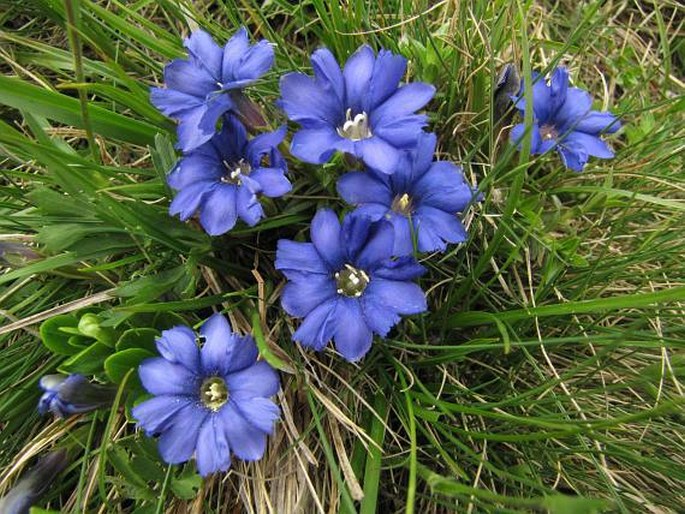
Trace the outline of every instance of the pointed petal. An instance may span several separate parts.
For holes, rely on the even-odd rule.
[[[413,192],[416,196],[421,198],[421,204],[430,206],[453,214],[464,210],[474,198],[475,194],[469,185],[465,183],[461,168],[450,162],[444,161],[436,161],[423,176],[415,184]]]
[[[311,57],[311,62],[317,81],[327,84],[337,97],[341,110],[345,97],[345,87],[344,78],[340,66],[331,52],[327,48],[322,48],[315,51]]]
[[[406,255],[395,259],[385,261],[382,267],[377,268],[374,272],[374,277],[398,281],[403,281],[412,280],[424,274],[427,270],[417,262],[413,256]]]
[[[333,128],[319,128],[315,129],[303,129],[296,132],[293,137],[291,144],[291,154],[304,162],[316,164],[322,164],[329,161],[338,148],[341,138]]]
[[[415,82],[404,85],[400,88],[381,105],[371,112],[370,119],[372,127],[383,125],[391,122],[400,117],[412,114],[423,107],[432,99],[435,94],[435,88],[431,85],[419,82]]]
[[[312,243],[303,243],[282,239],[277,242],[277,251],[275,263],[275,267],[290,278],[290,272],[295,272],[295,276],[301,276],[302,273],[309,274],[315,274],[328,276],[330,272],[329,268],[316,250]]]
[[[277,372],[265,361],[259,361],[254,364],[246,368],[237,371],[231,372],[225,376],[226,383],[228,388],[230,397],[236,401],[241,400],[250,399],[256,397],[269,397],[275,395],[278,391],[280,387],[280,380]]]
[[[613,133],[619,130],[621,126],[621,124],[617,117],[608,112],[590,111],[589,113],[576,123],[570,128],[573,130],[595,135],[601,132],[609,133]]]
[[[354,362],[359,360],[368,352],[371,347],[373,336],[371,331],[367,325],[361,309],[359,300],[345,297],[341,297],[336,310],[335,331],[334,341],[336,350],[349,362]]]
[[[588,134],[583,132],[573,131],[561,142],[562,146],[582,146],[588,155],[607,159],[614,157],[614,153],[600,137]]]
[[[280,80],[281,99],[278,104],[286,113],[290,119],[299,123],[308,128],[320,128],[329,127],[334,128],[340,125],[344,119],[344,111],[336,97],[321,84],[316,82],[313,78],[298,72],[294,72],[284,75]]]
[[[260,165],[261,156],[267,155],[283,141],[287,132],[287,127],[283,125],[277,129],[277,130],[260,134],[256,136],[247,144],[246,153],[247,158],[251,166],[255,168]]]
[[[256,80],[269,71],[273,65],[274,61],[274,52],[272,44],[265,40],[260,40],[249,48],[241,58],[239,64],[233,66],[231,77],[224,77],[225,81],[233,80],[240,81],[240,87],[246,85],[245,81],[252,81]]]
[[[161,356],[171,363],[179,364],[185,367],[193,373],[197,373],[199,369],[200,360],[198,348],[193,330],[186,326],[177,326],[163,332],[156,342],[157,348]]]
[[[424,293],[418,285],[412,282],[402,281],[395,281],[376,278],[370,282],[364,294],[367,303],[377,302],[396,313],[406,315],[421,313],[427,311],[427,301]]]
[[[204,375],[208,376],[216,374],[226,374],[228,371],[237,337],[233,333],[230,325],[225,316],[219,313],[215,313],[204,323],[200,329],[200,333],[203,337],[205,341],[201,349],[201,359]]]
[[[223,49],[221,73],[221,80],[228,82],[235,80],[243,57],[249,49],[249,40],[247,31],[245,27],[240,27],[236,32],[229,40],[226,44]]]
[[[367,45],[363,45],[348,59],[343,69],[343,74],[345,82],[345,87],[347,96],[346,101],[346,107],[351,108],[354,113],[361,113],[363,109],[364,96],[368,94],[369,83],[374,69],[375,57],[373,50]]]
[[[165,395],[153,397],[133,407],[131,413],[136,420],[139,426],[145,430],[146,435],[151,436],[163,432],[173,420],[181,408],[193,401],[186,397]]]
[[[318,253],[327,264],[328,269],[337,269],[343,265],[344,253],[341,247],[341,242],[340,238],[341,228],[337,215],[331,209],[319,209],[312,220],[311,225],[310,233],[313,244]]]
[[[204,103],[204,97],[198,97],[173,89],[167,89],[154,87],[150,89],[150,100],[153,105],[165,115],[171,117],[175,117],[180,113],[202,106]]]
[[[340,177],[337,183],[337,190],[341,197],[349,204],[377,203],[389,206],[391,205],[393,197],[388,179],[378,178],[366,172],[353,171],[345,174]]]
[[[398,88],[399,83],[405,73],[407,61],[404,57],[383,49],[379,51],[374,63],[374,68],[369,83],[369,88],[368,93],[364,98],[363,102],[366,112],[371,112],[374,108],[382,103],[392,95]]]
[[[201,210],[200,220],[201,224],[208,234],[215,236],[223,234],[231,230],[235,225],[237,219],[236,198],[236,190],[235,186],[226,184],[219,184],[204,199],[204,204]]]
[[[206,195],[212,191],[215,185],[215,181],[201,181],[190,185],[182,189],[174,198],[170,205],[169,210],[170,215],[180,214],[180,219],[184,221],[188,219],[196,212]]]
[[[312,275],[304,279],[299,279],[287,283],[283,290],[281,297],[281,302],[284,310],[290,315],[296,317],[302,317],[306,316],[315,308],[330,299],[336,297],[336,287],[335,282],[331,277],[318,275]]]
[[[380,265],[382,261],[393,256],[394,242],[395,237],[393,224],[386,220],[380,220],[374,223],[370,230],[366,243],[359,253],[355,262],[364,269],[371,270]]]
[[[261,194],[267,197],[276,198],[282,196],[291,191],[292,185],[286,177],[282,168],[259,168],[251,172],[250,178],[259,183],[261,190]]]
[[[446,243],[458,243],[463,242],[467,239],[467,235],[462,223],[456,215],[426,205],[422,205],[417,211],[415,217],[415,224],[418,235],[418,244],[420,252],[443,251],[446,249]]]
[[[199,386],[199,377],[180,364],[174,364],[169,362],[162,358],[151,358],[142,362],[138,370],[139,376],[143,385],[148,392],[155,395],[169,395],[192,396],[197,394],[197,389]]]
[[[230,448],[237,457],[243,460],[252,461],[260,459],[263,455],[266,448],[266,433],[249,424],[233,403],[229,401],[219,412],[224,429]]]
[[[180,59],[176,59],[164,67],[164,81],[168,89],[176,90],[195,97],[204,98],[210,93],[218,89],[216,79],[211,75],[207,69],[192,62]]]
[[[236,202],[238,215],[248,226],[255,226],[264,216],[263,209],[255,193],[254,193],[244,185],[237,188]]]
[[[231,464],[229,443],[226,436],[222,418],[218,415],[208,415],[200,429],[197,441],[196,458],[198,471],[201,476],[205,477],[217,471],[227,471]]]
[[[237,408],[249,424],[268,434],[272,434],[275,422],[280,418],[280,410],[274,402],[266,398],[255,397],[247,400],[236,401],[235,403]]]
[[[221,78],[221,71],[222,49],[217,45],[209,34],[202,30],[196,30],[184,41],[184,45],[197,65],[202,65],[216,82]]]
[[[357,157],[361,158],[367,166],[375,170],[385,174],[391,174],[395,172],[400,159],[400,151],[378,136],[371,136],[373,137],[356,142],[355,148]]]
[[[303,321],[292,337],[293,341],[298,342],[306,347],[310,347],[317,351],[322,350],[332,338],[334,334],[336,322],[335,312],[338,299],[338,295],[335,297],[322,303],[308,313]]]
[[[158,446],[159,452],[163,460],[170,464],[177,464],[189,460],[195,451],[196,445],[201,427],[208,415],[208,411],[202,407],[194,403],[186,403],[177,413],[173,420],[160,436]]]

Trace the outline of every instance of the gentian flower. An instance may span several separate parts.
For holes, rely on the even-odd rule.
[[[293,340],[318,351],[323,349],[332,338],[339,353],[350,362],[359,360],[369,351],[374,333],[384,337],[400,319],[400,315],[424,312],[427,308],[425,295],[419,286],[411,281],[426,271],[410,255],[392,260],[394,235],[392,224],[385,220],[373,223],[368,217],[347,214],[341,226],[336,215],[331,210],[323,209],[317,212],[311,223],[311,244],[282,239],[278,243],[275,267],[283,272],[289,280],[284,289],[281,299],[283,307],[288,314],[305,319],[293,335]]]
[[[337,189],[342,198],[348,203],[359,206],[355,212],[369,217],[373,220],[388,219],[394,226],[393,255],[407,255],[413,252],[412,233],[416,234],[419,252],[444,251],[447,243],[457,243],[465,241],[467,236],[465,228],[456,214],[464,210],[477,194],[465,181],[460,167],[448,161],[433,161],[436,144],[436,135],[423,132],[414,150],[404,152],[396,171],[393,175],[356,171],[345,174],[338,180]]]
[[[52,452],[40,459],[32,468],[22,475],[21,479],[0,499],[0,514],[29,514],[31,508],[47,490],[58,474],[62,472],[68,465],[67,454],[65,450],[61,449]]]
[[[329,49],[319,49],[312,54],[311,61],[314,71],[314,78],[298,72],[282,76],[280,83],[282,97],[278,103],[291,119],[303,127],[292,138],[291,153],[305,162],[320,164],[327,162],[336,151],[351,154],[364,161],[367,166],[387,174],[393,173],[400,156],[400,149],[412,147],[427,122],[427,116],[414,114],[433,97],[436,88],[426,83],[411,83],[397,87],[406,70],[406,58],[381,49],[377,57],[369,46],[363,45],[349,58],[342,71]]]
[[[253,337],[234,334],[226,318],[220,314],[215,314],[206,321],[200,330],[200,339],[205,342],[198,348],[196,334],[187,326],[178,326],[163,332],[156,344],[161,357],[144,360],[139,369],[139,375],[145,390],[156,396],[135,406],[131,412],[148,436],[159,435],[158,447],[161,456],[167,463],[176,464],[189,460],[194,452],[199,472],[202,476],[229,469],[231,452],[241,459],[251,461],[260,459],[265,451],[267,434],[272,433],[274,422],[280,417],[280,410],[269,398],[278,392],[280,384],[277,372],[265,361],[257,361],[258,353]]]
[[[38,410],[42,415],[51,412],[58,417],[67,417],[71,415],[86,412],[110,405],[117,390],[111,387],[92,383],[80,374],[72,374],[67,376],[59,374],[44,375],[39,382],[39,386],[45,391],[39,401]]]
[[[252,227],[265,215],[257,196],[279,197],[291,190],[292,186],[284,174],[287,170],[286,163],[277,147],[286,135],[285,125],[273,132],[260,134],[248,141],[246,130],[236,118],[228,117],[220,131],[208,142],[183,156],[168,177],[168,185],[179,191],[170,206],[170,215],[180,214],[181,220],[187,220],[199,209],[201,224],[208,234],[216,236],[225,233],[233,228],[239,218]]]
[[[223,49],[217,45],[209,34],[201,30],[196,30],[183,43],[188,52],[188,59],[175,59],[164,68],[164,80],[167,88],[151,88],[151,102],[163,113],[179,122],[178,128],[179,148],[185,152],[196,148],[209,140],[216,131],[216,126],[222,114],[235,107],[231,94],[254,82],[272,67],[274,60],[273,46],[266,40],[262,40],[250,47],[247,30],[243,26],[231,38]]]
[[[531,134],[531,154],[541,154],[556,148],[565,166],[575,171],[582,171],[590,156],[605,158],[612,158],[615,154],[600,137],[600,133],[615,133],[620,127],[620,121],[611,113],[591,110],[593,98],[584,90],[569,86],[568,70],[559,66],[553,73],[548,84],[538,75],[534,73],[532,93],[534,118]],[[520,123],[511,130],[511,141],[520,144],[525,132],[525,124]],[[526,109],[525,98],[521,95],[514,98],[516,107],[524,114]]]

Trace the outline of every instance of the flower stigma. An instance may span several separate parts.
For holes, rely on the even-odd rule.
[[[367,113],[363,112],[352,117],[352,111],[349,107],[346,112],[346,120],[342,127],[337,127],[337,133],[342,137],[355,141],[366,139],[372,137],[372,133],[370,129]]]
[[[203,404],[213,411],[217,411],[219,409],[228,401],[229,395],[225,381],[221,378],[216,376],[206,378],[203,382],[200,389],[200,397]]]
[[[367,273],[348,264],[345,264],[345,267],[334,274],[337,284],[337,293],[348,297],[359,298],[369,283],[370,279]]]
[[[540,135],[543,140],[556,140],[559,135],[557,129],[551,124],[545,124],[540,127]]]
[[[247,175],[251,172],[251,166],[243,158],[237,163],[232,165],[224,160],[223,163],[226,170],[226,174],[222,176],[220,180],[222,183],[236,185],[242,185],[241,177]]]
[[[405,194],[395,196],[392,202],[391,207],[392,211],[402,215],[409,216],[413,211],[413,207],[411,199],[407,193],[403,193]]]

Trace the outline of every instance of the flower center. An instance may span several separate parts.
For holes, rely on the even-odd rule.
[[[412,201],[408,194],[405,193],[401,195],[397,195],[393,200],[391,205],[391,209],[395,212],[403,215],[408,216],[413,213],[413,208]]]
[[[205,406],[213,411],[216,411],[224,405],[228,401],[229,393],[225,382],[222,378],[215,376],[204,379],[200,389],[200,399]]]
[[[352,112],[349,107],[346,112],[346,120],[342,127],[337,127],[337,132],[340,136],[351,140],[356,141],[372,137],[372,133],[369,126],[368,116],[365,111],[352,117]]]
[[[226,172],[220,179],[221,183],[236,185],[241,185],[241,177],[248,175],[251,171],[251,165],[241,158],[237,163],[231,164],[224,160],[223,162]]]
[[[336,272],[334,276],[337,282],[337,293],[348,297],[352,297],[356,298],[360,297],[370,281],[368,274],[362,270],[357,269],[346,263],[344,268],[337,272]]]
[[[557,139],[559,135],[557,129],[553,125],[549,124],[545,124],[540,127],[540,135],[543,140],[553,140]]]

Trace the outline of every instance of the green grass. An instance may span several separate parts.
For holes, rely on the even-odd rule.
[[[685,190],[683,143],[685,136],[683,9],[676,1],[601,1],[345,2],[232,2],[43,0],[11,4],[0,16],[0,243],[24,242],[35,256],[6,255],[0,287],[0,497],[38,456],[54,446],[69,449],[71,463],[39,504],[60,512],[225,512],[553,512],[682,512],[685,508],[684,416]],[[342,161],[321,169],[292,161],[293,194],[265,205],[269,218],[255,228],[240,227],[224,237],[210,239],[193,223],[185,224],[167,215],[170,192],[162,179],[174,162],[174,127],[148,103],[147,87],[160,81],[163,63],[183,53],[181,38],[197,25],[224,40],[241,24],[276,43],[277,67],[248,93],[263,105],[274,128],[285,120],[273,105],[282,72],[309,69],[308,53],[324,44],[342,61],[362,42],[400,52],[410,59],[409,78],[435,83],[438,93],[429,106],[431,129],[438,134],[440,157],[457,161],[486,196],[465,215],[470,241],[422,260],[430,271],[420,282],[428,292],[430,313],[406,319],[356,366],[329,352],[314,355],[289,342],[294,324],[281,310],[278,298],[284,279],[273,267],[277,239],[308,237],[308,223],[318,206],[343,207],[334,186]],[[118,330],[162,326],[179,319],[196,326],[213,311],[226,311],[239,331],[256,330],[262,353],[283,369],[280,401],[284,414],[262,462],[235,463],[230,474],[201,482],[190,465],[167,467],[159,462],[154,446],[127,423],[126,404],[137,379],[130,374],[113,409],[59,422],[37,416],[38,378],[65,363],[40,344],[38,323],[55,315],[92,309]],[[593,92],[597,108],[616,112],[626,125],[610,142],[618,156],[612,161],[593,160],[581,175],[564,169],[556,156],[531,156],[508,145],[506,129],[492,121],[492,84],[502,64],[516,61],[528,82],[532,70],[547,71],[565,62],[575,83]]]

